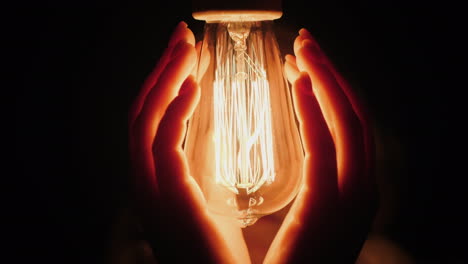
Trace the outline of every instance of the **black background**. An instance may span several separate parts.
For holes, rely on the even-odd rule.
[[[20,195],[15,196],[12,212],[21,232],[14,243],[23,249],[17,260],[30,256],[39,261],[43,256],[48,262],[71,263],[103,263],[113,224],[130,199],[128,184],[127,111],[141,84],[163,52],[172,31],[179,21],[185,20],[198,36],[204,24],[191,18],[191,1],[154,1],[135,1],[131,4],[72,2],[37,2],[14,9],[7,24],[13,47],[7,51],[12,59],[9,67],[16,79],[13,86],[16,93],[16,149],[18,178],[22,182]],[[448,136],[445,118],[447,107],[442,95],[449,85],[445,78],[451,74],[453,67],[449,60],[450,51],[456,48],[453,37],[458,32],[450,18],[455,7],[444,8],[443,4],[424,1],[311,1],[292,0],[283,2],[284,16],[276,22],[280,44],[285,52],[290,52],[296,32],[302,27],[308,28],[368,106],[376,128],[379,166],[379,180],[384,210],[379,215],[375,229],[398,244],[422,263],[463,263],[466,258],[463,245],[457,239],[464,236],[462,196],[462,174],[449,172],[445,162],[450,154],[443,151],[444,139]]]

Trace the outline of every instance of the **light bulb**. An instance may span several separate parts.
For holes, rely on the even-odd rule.
[[[188,125],[188,130],[184,147],[191,174],[200,186],[210,210],[215,213],[236,218],[242,227],[254,224],[259,217],[273,213],[285,207],[295,197],[302,182],[303,152],[291,98],[291,92],[283,73],[282,60],[273,30],[273,22],[267,20],[257,21],[255,16],[227,16],[206,23],[197,74],[201,89],[200,101]]]

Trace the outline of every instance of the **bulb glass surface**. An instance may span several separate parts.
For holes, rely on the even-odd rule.
[[[302,180],[303,152],[292,104],[290,91],[283,74],[281,57],[272,27],[272,21],[231,21],[206,24],[197,75],[201,88],[201,96],[199,104],[189,122],[189,127],[184,148],[187,156],[191,174],[198,183],[204,195],[210,210],[216,213],[237,218],[243,227],[253,224],[259,217],[278,211],[287,205],[296,195]]]

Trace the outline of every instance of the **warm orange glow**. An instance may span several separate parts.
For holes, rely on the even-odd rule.
[[[208,11],[202,11],[194,12],[193,17],[198,20],[203,20],[209,22],[232,21],[259,21],[272,20],[279,19],[282,15],[282,11],[258,10],[212,10]]]
[[[214,134],[215,146],[216,182],[225,186],[237,194],[239,193],[239,189],[245,189],[248,194],[257,191],[264,183],[270,183],[274,181],[274,166],[272,141],[270,99],[268,82],[264,79],[256,81],[234,81],[230,83],[226,81],[221,76],[214,82],[214,113],[215,123]],[[249,71],[249,77],[253,71]]]
[[[198,68],[198,76],[200,80],[201,94],[200,102],[190,121],[184,148],[192,175],[196,180],[205,196],[208,206],[212,212],[238,219],[242,228],[254,224],[258,218],[272,213],[286,206],[295,196],[301,184],[303,152],[295,119],[289,89],[283,75],[279,50],[272,29],[272,21],[250,22],[235,22],[209,23],[205,24],[205,35]],[[208,58],[208,65],[204,66],[204,58]]]
[[[274,181],[274,169],[270,97],[269,86],[264,69],[246,53],[246,40],[250,31],[250,24],[238,23],[228,25],[229,36],[234,42],[235,55],[220,63],[216,71],[213,87],[214,101],[214,127],[216,183],[223,185],[238,195],[240,189],[244,189],[247,194],[255,192],[265,183],[269,184]],[[230,76],[231,66],[234,70],[235,77]]]
[[[293,87],[292,92],[284,81],[279,49],[271,27],[271,21],[251,22],[206,23],[203,43],[194,47],[194,37],[184,22],[179,25],[163,58],[146,82],[132,109],[130,120],[130,148],[141,224],[144,232],[152,237],[160,262],[181,262],[212,263],[299,263],[305,261],[312,263],[354,263],[354,252],[369,229],[375,209],[375,189],[365,181],[375,176],[369,169],[373,167],[364,143],[373,142],[366,125],[361,126],[360,119],[342,88],[340,78],[329,64],[324,64],[324,55],[303,29],[295,43],[295,56],[286,57],[285,73]],[[375,255],[361,254],[364,261]],[[170,253],[178,250],[184,253],[176,256]],[[369,242],[366,247],[376,250]],[[401,258],[393,261],[407,263]],[[395,255],[395,250],[386,252]],[[198,55],[198,66],[194,71]]]

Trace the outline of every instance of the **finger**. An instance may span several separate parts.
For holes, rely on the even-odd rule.
[[[164,236],[165,230],[173,230],[171,240],[164,242],[165,251],[160,254],[164,256],[168,250],[171,250],[173,241],[181,242],[181,236],[180,231],[183,230],[188,239],[192,239],[196,238],[202,244],[207,241],[200,240],[202,234],[189,226],[200,226],[195,223],[189,224],[185,221],[194,221],[202,216],[204,211],[201,205],[203,203],[201,194],[196,193],[195,185],[188,185],[188,165],[182,152],[181,148],[186,122],[191,112],[195,106],[199,98],[199,91],[192,77],[188,77],[185,81],[180,89],[179,94],[169,105],[159,125],[158,129],[152,149],[153,155],[153,159],[157,173],[159,189],[159,199],[162,200],[160,210],[166,214],[159,219],[165,227],[160,235]],[[181,243],[177,246],[184,250],[190,249],[190,247]],[[204,254],[199,254],[201,259],[210,258],[210,256],[204,256]],[[186,254],[192,254],[196,253],[188,250]]]
[[[297,69],[296,61],[296,57],[290,54],[287,54],[285,57],[285,61],[290,63],[296,67]]]
[[[199,82],[201,81],[207,71],[208,68],[210,64],[211,58],[210,49],[209,51],[207,43],[204,43],[200,41],[196,44],[197,53],[199,56],[199,61],[197,66],[192,75],[196,76],[196,80]]]
[[[284,67],[285,75],[288,80],[291,84],[295,82],[298,78],[300,74],[295,61],[295,57],[291,55],[286,55],[285,63]]]
[[[301,28],[303,29],[299,30],[299,34],[295,39],[294,43],[293,48],[295,54],[298,54],[299,50],[301,49],[303,45],[302,46],[303,41],[307,39],[312,41],[317,48],[320,48],[318,44],[311,34],[304,28]]]
[[[296,113],[300,126],[300,131],[305,153],[304,170],[304,187],[319,197],[326,199],[326,197],[334,197],[338,190],[337,187],[336,155],[334,143],[324,118],[317,100],[313,92],[310,77],[303,71],[293,85],[293,97]]]
[[[317,48],[317,52],[320,57],[322,61],[332,73],[336,80],[339,85],[342,89],[349,101],[353,109],[359,118],[361,122],[365,129],[369,128],[369,124],[370,120],[367,113],[363,107],[363,103],[353,91],[353,90],[349,84],[342,76],[337,70],[332,62],[321,49],[314,37],[310,34],[311,33],[304,28],[299,31],[302,40],[310,40],[309,45],[310,44]]]
[[[132,147],[132,157],[134,160],[135,166],[139,171],[137,172],[136,183],[141,194],[150,195],[157,192],[157,185],[151,148],[155,137],[157,128],[164,112],[165,112],[168,104],[176,95],[183,82],[190,73],[196,62],[196,56],[194,47],[190,44],[186,42],[179,42],[176,48],[178,51],[171,59],[162,73],[155,87],[151,90],[146,99],[140,114],[136,120],[132,132],[132,136],[134,143],[134,147]]]
[[[332,62],[321,49],[318,43],[315,39],[307,29],[303,28],[299,32],[300,39],[303,41],[307,39],[315,47],[317,47],[319,53],[322,61],[328,68],[332,73],[339,84],[343,91],[346,95],[354,110],[360,119],[364,119],[366,115],[364,109],[361,107],[363,103],[359,101],[356,95],[355,95],[347,81],[341,76]]]
[[[135,123],[135,129],[138,134],[136,135],[144,140],[143,145],[146,146],[151,147],[157,127],[167,106],[173,99],[176,95],[183,82],[189,75],[196,63],[196,55],[194,47],[190,44],[186,42],[180,42],[176,47],[176,51],[162,73],[155,87],[151,90],[146,99],[140,114]]]
[[[185,185],[189,175],[188,166],[182,148],[182,143],[184,139],[186,130],[186,122],[193,112],[196,106],[200,96],[200,90],[193,76],[189,76],[183,84],[177,97],[169,105],[159,125],[156,137],[153,146],[154,161],[158,172],[158,183],[165,187],[160,190],[161,195],[175,193],[177,194],[187,186]]]
[[[200,58],[202,46],[203,44],[203,42],[202,41],[198,41],[195,45],[196,55],[197,53],[198,58]],[[200,67],[200,59],[199,60],[198,65],[192,69],[191,75],[196,76],[197,76],[197,72],[199,67]]]
[[[348,84],[339,73],[307,30],[302,29],[299,33],[303,40],[302,47],[299,52],[304,51],[304,56],[298,55],[298,65],[310,68],[309,75],[319,81],[313,82],[318,94],[320,93],[324,96],[318,96],[320,105],[331,108],[329,119],[333,119],[338,162],[341,205],[343,217],[337,231],[343,233],[340,236],[342,243],[347,244],[348,254],[344,251],[338,262],[343,264],[345,259],[354,259],[354,255],[358,253],[368,231],[377,206],[377,191],[373,169],[374,164],[373,141],[367,118],[364,113],[362,106]],[[348,245],[356,245],[351,247]]]
[[[303,40],[306,39],[308,39],[312,41],[319,49],[320,47],[318,44],[318,43],[312,35],[307,29],[303,28],[302,27],[299,31],[299,36],[301,36]]]
[[[297,55],[297,64],[299,69],[308,73],[312,81],[314,93],[315,93],[329,128],[332,132],[337,152],[338,170],[338,184],[343,194],[350,194],[360,188],[353,188],[350,186],[356,186],[357,182],[362,181],[362,174],[365,169],[365,154],[363,138],[363,133],[361,123],[347,97],[336,80],[333,74],[323,62],[323,58],[320,51],[317,47],[310,39],[304,39]]]
[[[327,99],[321,91],[317,91],[315,85],[313,85],[313,89],[321,108],[330,131],[332,133],[332,137],[335,138],[335,121],[332,112],[331,104],[329,103],[324,103],[324,99],[325,101]],[[297,37],[296,40],[295,45],[298,45],[296,55],[299,56],[301,55],[301,58],[296,57],[296,64],[298,68],[299,71],[305,71],[307,72],[303,65],[305,60],[307,63],[307,59],[305,59],[301,52],[303,43],[306,39],[302,37],[298,38]],[[296,44],[296,43],[298,39],[302,41],[298,44]],[[310,44],[310,41],[307,41],[308,44]],[[313,59],[317,60],[316,58]]]
[[[149,75],[142,86],[140,91],[131,107],[129,114],[129,123],[131,128],[141,110],[146,97],[149,92],[155,85],[161,73],[164,69],[169,61],[174,48],[180,41],[184,41],[190,43],[194,45],[195,39],[192,31],[188,28],[186,23],[182,21],[178,24],[173,33],[166,49],[162,55],[156,66],[153,70]]]
[[[304,39],[310,40],[318,49],[324,63],[332,73],[341,88],[346,95],[354,111],[357,115],[363,128],[363,132],[366,156],[366,175],[363,175],[366,180],[364,181],[369,184],[367,190],[375,190],[375,177],[371,176],[374,174],[375,159],[374,161],[375,153],[375,145],[371,127],[371,121],[367,112],[364,108],[363,103],[353,91],[353,90],[349,84],[338,71],[332,62],[320,48],[317,41],[315,39],[307,29],[304,28],[299,31],[299,35]]]
[[[170,232],[171,241],[165,241],[165,248],[184,250],[184,254],[190,255],[193,261],[203,263],[219,263],[221,259],[226,259],[241,261],[248,259],[248,255],[238,254],[234,256],[232,249],[241,249],[247,252],[240,231],[233,228],[233,225],[224,225],[221,230],[216,228],[215,223],[208,213],[203,196],[198,186],[189,173],[189,169],[182,146],[185,136],[187,122],[194,110],[200,98],[200,90],[193,76],[189,76],[183,84],[178,95],[169,105],[159,125],[153,148],[155,167],[158,173],[158,183],[160,187],[160,198],[163,202],[162,209],[165,213],[165,229],[174,231]],[[236,245],[227,243],[222,237],[229,238],[243,244]],[[198,241],[201,247],[193,247],[193,241]],[[223,232],[228,229],[232,230],[228,233]],[[216,245],[216,249],[211,248],[211,245]],[[183,259],[187,259],[186,255]]]
[[[306,257],[317,252],[308,252],[309,248],[320,242],[320,229],[329,218],[330,208],[333,208],[337,201],[338,191],[336,157],[334,143],[317,100],[312,91],[310,78],[307,73],[303,72],[293,85],[292,91],[296,113],[300,126],[301,137],[303,141],[305,153],[304,172],[305,181],[281,227],[276,235],[263,263],[303,263],[296,258],[300,256]]]
[[[300,35],[295,38],[293,46],[294,54],[298,54],[299,50],[302,46],[302,41],[305,39]]]

